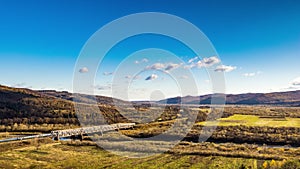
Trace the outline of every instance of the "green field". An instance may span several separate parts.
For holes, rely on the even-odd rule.
[[[226,118],[222,118],[217,121],[218,122],[213,121],[201,122],[197,124],[211,126],[216,124],[220,126],[234,126],[238,125],[253,126],[261,126],[280,127],[300,127],[300,118],[288,118],[290,117],[284,118],[262,118],[258,116],[252,115],[244,115],[236,114],[234,115]]]

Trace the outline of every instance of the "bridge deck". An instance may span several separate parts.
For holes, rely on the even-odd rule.
[[[58,137],[59,138],[64,137],[68,137],[72,136],[79,135],[87,134],[100,132],[101,133],[108,131],[110,131],[122,129],[132,128],[135,124],[136,123],[117,123],[119,124],[103,125],[98,126],[84,127],[75,129],[71,129],[52,131],[51,134],[52,138]]]
[[[18,137],[1,140],[0,139],[0,143],[3,142],[7,142],[21,140],[29,139],[46,137],[50,137],[54,139],[57,139],[65,137],[77,136],[77,135],[81,136],[85,134],[98,133],[98,132],[102,133],[104,132],[117,130],[122,129],[126,129],[131,128],[135,126],[135,123],[118,123],[116,124],[106,125],[92,126],[88,127],[84,127],[73,129],[59,130],[51,131],[51,133],[35,135],[31,136]]]

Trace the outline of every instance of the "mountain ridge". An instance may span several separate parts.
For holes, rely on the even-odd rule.
[[[97,95],[93,96],[84,94],[76,94],[65,91],[45,90],[33,90],[25,88],[16,88],[0,85],[0,93],[3,97],[6,92],[5,98],[0,98],[1,100],[6,99],[17,101],[23,97],[27,97],[28,96],[33,97],[37,97],[54,98],[63,100],[72,101],[79,96],[79,101],[87,102],[94,97],[96,98],[98,103],[107,104],[113,104],[114,100],[120,103],[129,103],[129,101],[125,101],[120,99],[116,99],[111,97]],[[278,92],[262,93],[254,93],[232,94],[225,94],[226,98],[226,104],[257,105],[281,105],[300,106],[300,90],[293,91]],[[156,101],[133,101],[130,103],[140,103],[175,104],[180,104],[178,103],[187,104],[211,104],[212,97],[218,99],[218,96],[220,95],[224,96],[224,94],[208,94],[206,95],[195,96],[173,97]],[[8,92],[12,92],[15,94],[12,96],[7,94]],[[73,96],[76,95],[76,97]]]
[[[210,104],[213,97],[217,99],[226,96],[225,104],[233,104],[254,105],[287,105],[300,106],[300,90],[296,90],[294,91],[277,92],[265,93],[255,93],[233,94],[210,94],[198,96],[192,96],[176,97],[159,100],[158,103],[178,104],[178,103],[182,102],[184,104]],[[219,95],[223,95],[221,97],[217,96]]]

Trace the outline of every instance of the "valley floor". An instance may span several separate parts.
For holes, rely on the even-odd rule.
[[[78,141],[66,141],[56,142],[49,139],[42,140],[35,140],[10,143],[1,143],[0,146],[1,150],[0,159],[0,168],[85,168],[118,168],[122,169],[127,168],[177,168],[216,169],[220,168],[227,169],[232,169],[249,168],[254,169],[261,168],[265,165],[268,166],[273,165],[279,168],[281,166],[288,160],[296,160],[300,155],[300,148],[287,149],[271,148],[265,150],[259,147],[255,148],[263,155],[267,156],[255,156],[255,153],[252,158],[244,156],[242,159],[244,151],[244,155],[252,153],[246,145],[229,144],[219,145],[211,143],[191,143],[185,142],[181,143],[169,152],[143,158],[128,158],[112,154],[96,146],[94,142],[86,141],[82,142]],[[272,154],[279,158],[276,160],[272,160]],[[202,154],[197,154],[196,152],[202,152]],[[209,154],[205,154],[206,151],[211,153]]]

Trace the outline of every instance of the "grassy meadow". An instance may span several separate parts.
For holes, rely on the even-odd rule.
[[[241,149],[241,146],[232,146],[208,144],[200,145],[187,143],[176,146],[173,151],[144,158],[128,158],[112,154],[96,146],[91,142],[81,142],[77,141],[71,142],[56,142],[49,140],[44,141],[40,143],[36,140],[29,142],[9,143],[11,148],[0,153],[0,168],[83,168],[118,168],[122,169],[131,168],[182,168],[207,169],[214,169],[218,168],[227,169],[234,169],[249,168],[253,169],[264,168],[263,165],[270,166],[272,165],[278,168],[283,167],[285,163],[287,163],[289,158],[296,164],[295,159],[287,156],[276,160],[257,158],[227,157],[219,155],[199,155],[191,151],[205,151],[198,148],[201,147],[206,147],[209,149],[215,148],[215,150],[219,149],[219,151],[229,151],[230,147],[234,149],[237,148]],[[180,149],[184,149],[191,152],[184,154],[176,152]],[[272,153],[278,153],[285,150],[274,149],[265,151],[275,151]],[[292,151],[295,151],[299,153],[299,148]],[[0,143],[0,147],[5,145]]]
[[[104,133],[103,136],[95,133],[95,136],[87,137],[84,141],[54,141],[50,139],[32,139],[32,140],[15,141],[16,142],[0,143],[0,169],[10,169],[11,168],[61,168],[71,169],[71,168],[195,168],[195,169],[297,169],[300,168],[300,149],[298,144],[300,140],[300,108],[272,107],[273,108],[246,106],[245,107],[226,106],[222,118],[217,119],[218,127],[214,130],[211,136],[211,142],[193,142],[198,141],[199,132],[201,132],[203,125],[212,126],[216,124],[214,121],[205,121],[208,114],[211,113],[209,108],[192,108],[192,113],[198,113],[197,120],[186,138],[170,150],[166,148],[167,146],[166,142],[153,140],[145,144],[132,144],[132,138],[148,138],[167,131],[178,120],[184,121],[185,118],[178,115],[178,107],[170,107],[163,111],[162,115],[152,122],[137,124],[133,129]],[[15,123],[10,125],[4,125],[0,130],[0,139],[50,132],[52,129],[75,128],[78,127],[75,124],[30,124],[30,125]],[[124,155],[129,153],[137,156],[145,152],[154,154],[158,152],[162,154],[152,155],[144,158],[130,158],[110,153],[97,146],[96,143],[89,140],[91,138],[99,139],[107,148]],[[119,132],[132,138],[115,136]],[[116,114],[116,119],[123,119]],[[142,114],[146,114],[147,111],[141,111]],[[155,114],[158,110],[151,112]],[[115,116],[108,118],[115,119]],[[153,147],[159,145],[159,148]],[[11,119],[10,121],[18,119]]]
[[[218,121],[213,121],[199,122],[198,124],[206,125],[210,126],[211,125],[215,125],[216,123],[220,126],[234,126],[238,125],[253,126],[260,126],[279,127],[300,127],[300,118],[289,118],[291,117],[279,118],[275,117],[275,118],[270,117],[266,118],[267,117],[262,117],[254,115],[246,115],[236,114],[234,115],[226,118],[222,118],[218,119]]]

